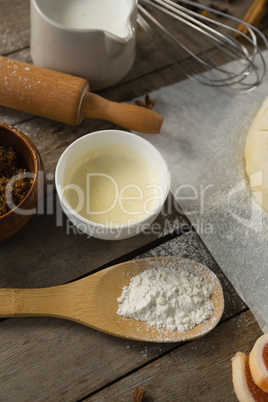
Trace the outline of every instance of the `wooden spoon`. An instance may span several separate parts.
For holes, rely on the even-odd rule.
[[[201,264],[189,259],[171,257],[164,257],[160,258],[154,258],[134,260],[122,263],[103,270],[82,279],[64,285],[38,289],[0,289],[0,317],[17,317],[48,316],[69,319],[106,333],[120,337],[135,340],[153,342],[176,342],[190,340],[203,336],[214,328],[221,318],[224,307],[223,291],[220,283],[216,276],[207,268]],[[198,325],[188,332],[182,333],[165,329],[158,329],[150,326],[145,322],[123,317],[117,314],[118,306],[117,299],[121,296],[123,287],[128,285],[132,277],[148,269],[154,268],[160,265],[164,267],[171,263],[179,269],[186,269],[203,277],[209,282],[214,284],[212,299],[215,307],[213,315],[207,322]]]

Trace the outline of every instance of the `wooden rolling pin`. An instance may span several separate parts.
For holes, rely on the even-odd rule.
[[[139,106],[114,102],[109,101],[96,94],[89,92],[89,84],[87,80],[82,78],[51,70],[0,56],[0,105],[67,124],[74,125],[80,124],[84,118],[102,119],[110,121],[125,128],[136,131],[147,133],[159,133],[164,118],[159,114],[153,111]]]

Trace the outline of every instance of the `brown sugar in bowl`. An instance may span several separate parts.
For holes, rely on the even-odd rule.
[[[21,231],[28,223],[33,215],[36,211],[38,203],[38,199],[43,195],[40,192],[39,179],[44,170],[42,161],[39,152],[31,140],[27,136],[17,129],[5,123],[0,122],[0,146],[11,146],[18,155],[21,163],[26,172],[30,172],[33,173],[32,182],[31,186],[28,192],[21,202],[12,209],[0,217],[0,243],[1,243],[9,239]]]

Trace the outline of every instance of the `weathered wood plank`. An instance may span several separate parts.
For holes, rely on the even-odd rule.
[[[71,322],[55,319],[29,318],[31,319],[9,319],[0,323],[1,342],[0,347],[1,360],[0,367],[0,400],[10,401],[19,400],[54,400],[73,401],[86,396],[147,363],[172,349],[177,345],[153,344],[136,342],[118,339],[98,332]],[[87,253],[84,247],[83,255],[76,254],[73,248],[69,254],[70,242],[66,248],[67,255],[62,257],[62,268],[59,263],[54,265],[58,257],[52,248],[48,258],[43,248],[33,252],[28,257],[32,263],[36,252],[46,261],[43,265],[39,259],[42,269],[37,273],[38,265],[28,266],[28,270],[22,267],[20,276],[20,268],[12,272],[13,281],[23,283],[23,276],[28,276],[28,281],[33,284],[35,276],[37,286],[49,283],[48,274],[51,278],[50,282],[55,282],[54,278],[58,276],[58,271],[66,270],[65,278],[68,272],[67,258],[71,259],[69,263],[76,272],[78,264],[91,263],[93,249],[89,247]],[[176,244],[172,240],[144,255],[156,256],[165,254],[190,257],[206,264],[215,270],[217,266],[196,234],[189,233],[176,238]],[[224,285],[226,293],[230,294],[235,300],[226,299],[226,316],[240,312],[245,307],[226,281]],[[194,346],[191,342],[191,347],[186,356],[181,360],[180,364],[188,369],[189,362],[196,358]],[[227,337],[225,332],[222,341],[226,343],[233,342],[232,336]],[[108,393],[107,399],[116,400],[116,396],[111,389]],[[1,281],[8,277],[8,266],[6,272],[2,272]],[[122,390],[123,394],[127,391],[122,383]],[[101,393],[98,401],[106,397]],[[157,372],[161,364],[157,362]],[[103,251],[105,243],[101,242]],[[39,231],[35,237],[41,236]],[[209,359],[206,353],[204,359]],[[219,326],[217,334],[221,331]],[[132,390],[132,386],[127,392]],[[19,248],[16,254],[20,252]]]
[[[145,93],[156,89],[164,85],[170,84],[185,78],[184,74],[177,64],[166,56],[165,52],[158,45],[155,40],[140,29],[138,30],[137,51],[137,57],[134,65],[131,71],[120,84],[115,87],[102,91],[101,94],[111,100],[124,101],[128,101]],[[23,39],[27,46],[29,46],[29,35],[23,33],[18,34],[17,29],[17,22],[16,17],[20,19],[21,26],[28,32],[30,28],[29,11],[29,6],[28,2],[17,0],[11,3],[5,0],[1,0],[0,6],[3,12],[0,15],[0,28],[6,31],[2,36],[4,42],[9,42],[9,47],[10,57],[29,62],[31,62],[29,47],[22,50],[18,37]],[[60,130],[67,133],[75,131],[77,134],[69,138],[68,143],[78,136],[98,129],[115,127],[109,123],[91,120],[84,123],[83,128],[77,130],[63,125],[58,126],[51,122],[51,126],[43,119],[38,119],[32,122],[34,129],[44,125],[44,129],[48,132]],[[19,112],[17,113],[9,109],[0,107],[0,120],[13,124],[19,123],[25,120],[29,120],[32,116]],[[233,15],[242,16],[247,8],[249,0],[241,5],[236,3],[228,5]],[[51,146],[53,150],[54,140],[54,136],[52,136]],[[2,52],[0,48],[0,54],[5,54],[2,49]],[[7,24],[9,28],[4,28]],[[18,11],[16,15],[15,9]]]
[[[227,320],[237,314],[241,315],[221,324],[210,334],[204,338],[187,344],[177,345],[154,345],[123,340],[109,336],[71,322],[51,318],[9,319],[0,322],[1,343],[0,400],[6,401],[43,400],[72,401],[92,395],[89,401],[130,401],[134,386],[144,386],[147,390],[146,400],[163,401],[235,401],[231,380],[230,358],[238,350],[248,353],[260,332],[259,328],[250,312],[242,313],[246,307],[224,276],[196,234],[188,233],[165,243],[144,255],[175,255],[193,258],[211,268],[219,277],[223,284],[226,304],[223,318]],[[174,205],[170,213],[159,217],[157,232],[118,242],[104,242],[74,233],[70,227],[68,235],[66,218],[56,226],[56,214],[38,214],[20,235],[0,247],[1,260],[0,267],[0,287],[38,287],[55,285],[73,280],[103,266],[132,257],[166,240],[165,235],[181,227],[186,222]],[[129,101],[146,93],[186,78],[177,64],[167,56],[154,40],[139,30],[136,61],[132,70],[122,82],[114,87],[101,92],[104,97],[118,101]],[[106,122],[88,120],[78,127],[70,127],[0,107],[0,119],[17,126],[28,134],[40,149],[45,165],[49,188],[49,193],[53,192],[53,177],[56,163],[62,151],[72,141],[85,133],[114,126]],[[30,29],[29,0],[0,0],[0,53],[16,59],[31,62],[29,45]],[[228,5],[233,13],[242,17],[252,0],[239,0]],[[262,25],[268,27],[267,16]]]
[[[30,34],[30,2],[23,0],[11,0],[13,1],[0,0],[0,54],[5,55],[18,50],[29,46]]]
[[[48,203],[48,210],[54,208],[53,214],[41,214],[35,216],[25,230],[14,238],[1,245],[0,250],[1,255],[0,268],[0,287],[44,287],[64,283],[86,274],[103,265],[108,264],[141,248],[149,248],[151,244],[167,234],[175,232],[188,223],[182,215],[176,211],[176,204],[172,203],[168,213],[164,210],[149,230],[132,238],[113,242],[91,238],[77,231],[63,215],[59,205],[57,211],[54,194],[46,199]]]
[[[139,387],[145,388],[147,392],[144,401],[165,402],[172,402],[176,401],[185,402],[205,402],[209,401],[218,402],[237,402],[232,383],[231,359],[238,350],[248,354],[257,339],[262,333],[250,311],[248,311],[216,328],[213,332],[202,338],[179,346],[173,351],[165,356],[150,363],[139,370],[85,400],[92,402],[121,402],[130,401],[134,388]],[[241,328],[243,328],[243,336],[241,336]]]

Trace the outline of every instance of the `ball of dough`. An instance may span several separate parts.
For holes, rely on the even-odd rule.
[[[247,136],[245,148],[245,159],[246,173],[247,173],[252,191],[262,208],[268,212],[268,96],[263,103],[252,123]]]

